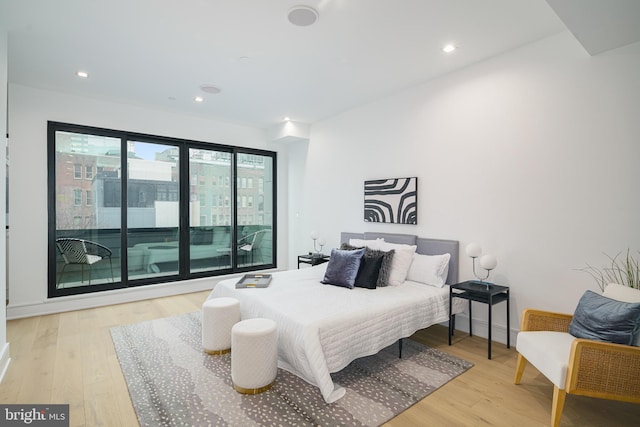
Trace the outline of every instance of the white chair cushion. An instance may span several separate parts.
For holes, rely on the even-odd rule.
[[[604,289],[603,296],[619,301],[633,303],[640,302],[640,290],[625,286],[613,283],[611,283]]]
[[[524,331],[518,333],[516,348],[519,353],[524,357],[555,385],[559,388],[564,390],[571,347],[575,338],[568,333],[547,331]]]

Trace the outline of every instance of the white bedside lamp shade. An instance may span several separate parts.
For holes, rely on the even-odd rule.
[[[317,232],[316,231],[312,231],[310,234],[311,239],[315,240],[318,239],[319,236]]]
[[[469,257],[476,258],[480,256],[482,251],[481,246],[476,243],[471,243],[466,246],[466,253]]]
[[[465,249],[468,256],[472,258],[473,262],[473,273],[476,277],[482,284],[490,276],[491,270],[495,269],[497,265],[497,259],[492,255],[488,254],[481,256],[482,252],[482,248],[476,243],[469,243]],[[479,258],[479,263],[480,267],[486,270],[486,274],[480,274],[476,269],[476,258]],[[490,284],[486,283],[487,288],[489,288]]]
[[[322,246],[326,245],[326,239],[322,237],[321,237],[319,238],[318,239],[318,245]]]
[[[481,267],[486,270],[492,270],[496,268],[497,264],[497,259],[492,255],[487,254],[487,255],[482,256],[479,261]]]

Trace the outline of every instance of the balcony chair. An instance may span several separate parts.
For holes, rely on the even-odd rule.
[[[267,229],[263,229],[247,235],[242,238],[237,242],[238,254],[243,256],[246,260],[247,256],[250,256],[250,264],[253,264],[253,257],[254,252],[261,250],[261,246],[262,242],[264,236],[268,230]]]
[[[576,338],[568,333],[574,315],[528,309],[524,309],[516,346],[518,354],[514,383],[520,384],[526,364],[530,363],[554,384],[551,418],[551,425],[555,427],[559,426],[567,393],[598,398],[640,403],[640,347],[582,338]]]
[[[81,283],[84,283],[84,265],[89,265],[89,286],[91,283],[91,266],[100,261],[107,259],[109,260],[111,270],[112,282],[114,281],[112,261],[112,250],[98,243],[82,239],[72,238],[58,238],[56,241],[56,246],[63,258],[65,263],[60,273],[56,287],[59,286],[64,272],[67,265],[73,264],[77,264],[81,265]]]

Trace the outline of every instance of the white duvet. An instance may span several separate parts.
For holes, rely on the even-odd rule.
[[[418,330],[448,320],[448,286],[439,288],[408,281],[399,286],[382,287],[373,290],[360,288],[351,289],[321,284],[327,264],[322,264],[314,267],[275,273],[268,288],[234,289],[238,278],[221,281],[217,284],[209,297],[234,297],[240,301],[242,319],[265,317],[276,321],[278,329],[278,366],[317,386],[326,402],[331,403],[341,398],[345,392],[344,388],[334,384],[330,374],[341,370],[356,358],[374,354],[400,339],[411,335]],[[464,300],[454,299],[454,314],[464,310]]]

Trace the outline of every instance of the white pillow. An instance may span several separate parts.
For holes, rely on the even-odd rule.
[[[612,284],[608,284],[603,293],[603,296],[623,302],[635,303],[640,302],[640,290],[625,286],[614,283],[610,283]]]
[[[391,250],[395,250],[391,263],[391,268],[389,276],[389,284],[393,286],[397,286],[403,283],[407,277],[413,258],[413,256],[417,248],[417,245],[396,244],[380,241],[377,249],[383,251],[387,252]]]
[[[384,242],[384,238],[380,238],[369,240],[359,239],[355,239],[351,238],[353,239],[349,239],[349,245],[356,247],[367,247],[371,249],[378,250],[379,250],[379,246],[378,248],[380,242]]]
[[[438,255],[424,255],[415,253],[406,279],[413,281],[437,287],[443,287],[446,281],[448,274],[450,255],[449,253]]]
[[[636,303],[640,302],[640,290],[626,286],[621,285],[614,283],[610,283],[612,284],[608,284],[603,293],[603,296],[619,301],[624,302],[632,303]],[[636,337],[633,343],[634,346],[640,346],[640,332]]]

